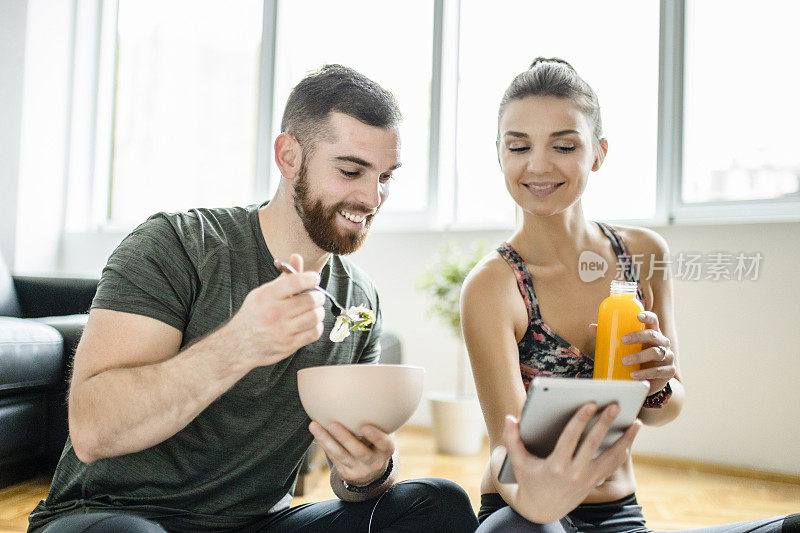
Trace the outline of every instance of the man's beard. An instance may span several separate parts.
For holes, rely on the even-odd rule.
[[[346,255],[354,252],[365,242],[374,214],[367,216],[364,222],[364,226],[361,230],[353,231],[340,230],[336,221],[338,211],[342,210],[357,214],[364,214],[364,208],[357,205],[340,202],[331,206],[325,206],[320,199],[313,200],[310,196],[306,165],[303,163],[296,177],[293,196],[295,208],[308,234],[315,245],[326,252],[341,255]]]

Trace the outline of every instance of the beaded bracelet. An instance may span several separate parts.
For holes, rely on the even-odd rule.
[[[672,394],[671,384],[667,382],[666,386],[662,389],[651,395],[647,396],[644,402],[643,406],[647,408],[660,408],[668,401]]]
[[[391,473],[393,468],[393,460],[390,456],[386,470],[379,478],[367,485],[363,486],[350,485],[346,481],[342,480],[346,490],[353,493],[368,493],[382,484],[387,480]]]

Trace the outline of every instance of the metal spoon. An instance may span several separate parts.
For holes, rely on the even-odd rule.
[[[327,297],[332,302],[331,311],[332,315],[336,317],[343,313],[347,317],[353,322],[357,322],[362,319],[358,316],[354,316],[350,313],[326,290],[318,285],[311,290],[317,290]],[[297,270],[289,264],[276,259],[274,261],[275,266],[284,272],[288,273],[297,274]]]

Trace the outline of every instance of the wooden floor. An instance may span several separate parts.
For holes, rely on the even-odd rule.
[[[741,470],[734,475],[705,472],[684,464],[672,465],[647,458],[635,459],[638,485],[637,495],[650,528],[665,530],[684,529],[800,512],[800,480],[788,476],[781,480],[760,479]],[[460,484],[468,492],[476,512],[479,505],[479,483],[488,453],[488,446],[477,456],[459,457],[436,454],[429,430],[424,428],[406,427],[396,434],[402,460],[401,478],[440,477],[451,479]],[[37,479],[0,491],[0,533],[21,532],[26,530],[28,514],[39,501],[47,495],[49,479]],[[327,472],[321,472],[307,496],[295,498],[293,504],[334,498],[327,481]]]

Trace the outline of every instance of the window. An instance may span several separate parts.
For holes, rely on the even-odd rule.
[[[119,0],[118,65],[112,171],[108,213],[112,223],[133,226],[158,210],[182,210],[193,207],[244,204],[252,202],[255,158],[262,0],[240,0],[222,3],[214,0],[145,0]]]
[[[800,199],[800,100],[797,95],[800,73],[796,67],[796,51],[800,49],[800,4],[775,0],[767,0],[757,3],[723,0],[691,1],[687,2],[684,115],[683,176],[681,199],[686,204],[751,200]]]
[[[403,111],[401,168],[396,172],[390,196],[376,227],[425,228],[493,228],[514,226],[514,205],[505,189],[496,154],[497,107],[507,85],[538,56],[568,59],[598,94],[609,151],[601,171],[592,174],[582,201],[588,218],[635,221],[639,223],[767,216],[800,219],[800,129],[800,102],[792,91],[800,82],[792,51],[800,49],[800,6],[776,0],[758,4],[725,0],[643,0],[547,2],[536,0],[498,0],[491,4],[454,0],[399,2],[300,0],[169,0],[105,0],[77,3],[71,89],[66,232],[78,232],[111,225],[127,230],[155,211],[250,203],[268,197],[280,181],[271,150],[290,89],[306,74],[328,62],[353,66],[394,93]]]
[[[323,0],[289,0],[278,4],[272,136],[271,141],[280,133],[280,123],[285,103],[293,86],[308,73],[327,63],[338,63],[351,67],[372,79],[394,94],[398,101],[403,115],[400,131],[402,142],[401,160],[403,166],[393,173],[394,178],[384,212],[421,212],[428,209],[428,153],[430,124],[433,15],[433,0],[379,3],[369,0],[354,0],[346,3]],[[279,181],[280,174],[273,161],[269,184],[274,191]]]
[[[514,219],[513,204],[504,186],[495,148],[498,106],[503,94],[515,75],[525,70],[535,57],[560,57],[569,61],[596,92],[600,102],[605,136],[609,143],[609,152],[602,168],[591,176],[582,202],[588,217],[604,219],[649,219],[656,213],[656,159],[658,108],[659,5],[655,0],[631,0],[609,3],[586,0],[569,2],[568,14],[563,3],[522,0],[503,0],[492,3],[463,2],[461,10],[460,71],[457,143],[457,221],[473,225],[482,223],[511,224]]]

